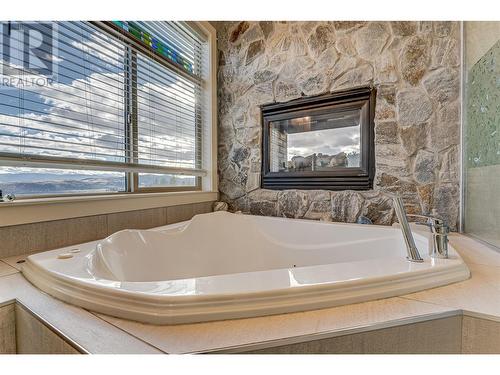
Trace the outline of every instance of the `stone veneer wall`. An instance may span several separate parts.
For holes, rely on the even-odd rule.
[[[218,78],[219,119],[218,147],[219,173],[221,198],[229,203],[232,209],[265,215],[352,222],[363,214],[379,224],[391,224],[395,219],[391,201],[383,192],[396,192],[403,196],[409,212],[427,213],[435,209],[455,229],[458,221],[459,199],[460,38],[458,22],[217,22],[219,63]],[[376,175],[373,191],[322,191],[292,190],[274,191],[260,189],[261,155],[261,123],[259,105],[287,101],[306,95],[314,95],[369,84],[377,88],[375,128],[376,158]]]

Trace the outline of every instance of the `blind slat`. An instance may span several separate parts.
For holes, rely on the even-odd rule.
[[[0,152],[0,159],[3,165],[12,166],[65,169],[75,169],[75,165],[78,165],[78,169],[85,170],[134,172],[141,173],[176,174],[191,176],[204,176],[208,173],[204,170],[196,168],[189,168],[149,165],[136,165],[116,162],[112,164],[100,161],[101,160],[92,161],[68,158],[62,158],[58,159],[48,158],[41,156],[19,159],[17,154],[13,154],[4,152]]]

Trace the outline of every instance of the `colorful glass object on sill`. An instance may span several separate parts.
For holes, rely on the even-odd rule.
[[[134,37],[149,46],[152,50],[154,52],[164,57],[182,67],[186,71],[192,74],[193,72],[193,65],[170,46],[159,40],[151,34],[143,30],[136,24],[130,21],[113,21],[114,24]]]

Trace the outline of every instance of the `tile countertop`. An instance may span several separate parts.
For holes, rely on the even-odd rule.
[[[129,321],[87,311],[52,298],[34,287],[20,275],[18,261],[24,257],[13,257],[0,260],[0,305],[16,300],[30,310],[51,327],[89,353],[161,353],[238,352],[337,336],[461,314],[500,321],[500,253],[495,251],[475,240],[459,234],[452,234],[449,239],[453,247],[459,252],[471,271],[471,278],[463,282],[396,297],[318,310],[261,317],[170,326],[158,326]]]

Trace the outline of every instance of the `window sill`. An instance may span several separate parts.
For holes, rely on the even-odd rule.
[[[30,223],[96,215],[153,208],[214,201],[218,199],[218,192],[208,191],[181,191],[177,192],[145,193],[106,195],[81,196],[26,199],[0,203],[0,227]]]

